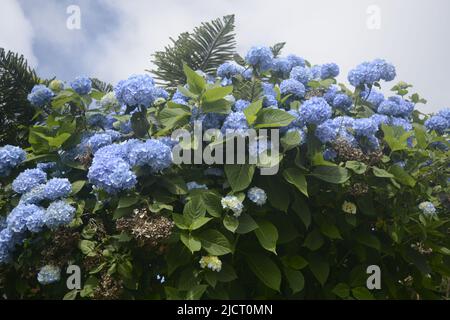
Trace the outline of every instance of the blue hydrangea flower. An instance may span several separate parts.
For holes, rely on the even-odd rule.
[[[58,200],[51,203],[45,212],[44,217],[44,222],[47,227],[51,229],[55,229],[61,226],[69,224],[74,218],[76,209],[67,203],[63,200]]]
[[[334,98],[332,104],[333,106],[342,110],[347,111],[352,107],[352,100],[348,95],[344,94],[337,94]]]
[[[356,68],[351,70],[348,75],[348,79],[351,84],[356,87],[364,85],[370,85],[381,80],[390,81],[394,79],[396,75],[395,68],[394,66],[381,59],[377,59],[371,62],[364,62],[356,67]]]
[[[299,109],[299,113],[304,121],[308,124],[319,124],[325,121],[331,117],[332,113],[332,109],[328,104],[325,99],[318,97],[314,97],[304,102]]]
[[[311,80],[319,80],[321,76],[321,69],[322,69],[320,65],[315,65],[311,67],[310,70],[312,78]]]
[[[323,143],[333,142],[337,138],[338,132],[338,127],[334,121],[330,119],[329,119],[317,126],[315,133],[316,137]]]
[[[155,101],[155,97],[154,82],[153,78],[148,75],[134,75],[129,78],[125,80],[120,81],[115,88],[114,91],[119,102],[126,105],[131,106],[144,106],[146,107],[150,105]]]
[[[5,145],[4,147],[0,147],[0,177],[9,175],[10,170],[14,168],[26,160],[26,155],[25,151],[18,147],[13,146],[9,145]]]
[[[117,121],[115,118],[110,115],[105,115],[100,113],[90,114],[87,120],[88,125],[92,127],[96,127],[104,129],[111,129],[113,128],[113,124]]]
[[[419,208],[425,215],[430,216],[434,216],[436,213],[436,209],[433,204],[433,203],[427,201],[419,204]]]
[[[372,120],[374,119],[368,118],[361,118],[359,119],[355,119],[353,126],[356,135],[359,136],[369,137],[373,136],[377,132],[379,128],[377,123]]]
[[[181,100],[185,102],[185,104],[188,100],[188,97],[187,97],[181,93],[181,92],[178,88],[172,97],[172,100]]]
[[[245,68],[241,66],[234,62],[226,62],[224,63],[218,67],[217,72],[217,76],[221,78],[225,78],[229,79],[242,73],[245,69]]]
[[[78,77],[70,83],[70,85],[74,91],[80,95],[85,95],[89,94],[92,88],[92,82],[89,78],[85,77]]]
[[[369,93],[369,89],[366,89],[361,92],[360,96],[368,102],[376,109],[378,108],[380,104],[384,101],[385,98],[383,94],[379,91],[374,88],[372,88]]]
[[[390,118],[388,116],[380,114],[374,114],[369,118],[371,118],[373,122],[377,124],[378,128],[379,127],[383,124],[384,124],[388,125],[390,122]]]
[[[39,163],[35,166],[39,169],[43,171],[47,172],[56,168],[57,166],[56,162],[42,162],[44,163]]]
[[[377,112],[381,114],[398,117],[409,117],[414,109],[414,104],[404,99],[399,96],[392,96],[380,103]]]
[[[244,133],[249,127],[244,113],[242,112],[231,112],[227,117],[224,122],[221,130],[225,133],[228,132],[239,132]]]
[[[112,139],[110,135],[103,133],[99,133],[101,134],[96,134],[89,138],[87,142],[87,146],[92,152],[93,153],[97,152],[99,149],[105,146],[112,144]]]
[[[233,108],[235,112],[241,112],[250,105],[250,102],[245,100],[239,99],[241,100],[237,100],[234,105],[234,108]]]
[[[32,190],[35,187],[46,182],[47,176],[45,172],[39,169],[28,169],[23,172],[13,181],[12,186],[13,190],[17,193],[22,194]]]
[[[44,188],[44,191],[46,195],[46,198],[50,200],[55,200],[61,198],[67,197],[71,192],[72,188],[71,184],[69,180],[65,178],[53,178],[47,182]]]
[[[430,117],[429,119],[425,121],[425,127],[430,131],[434,130],[439,133],[443,133],[444,131],[450,127],[449,125],[449,121],[445,118],[441,116],[437,115]]]
[[[300,66],[301,67],[305,67],[306,64],[304,59],[300,57],[293,54],[291,54],[287,56],[287,59],[290,63],[292,68]]]
[[[33,204],[20,204],[15,208],[14,208],[8,216],[6,221],[7,221],[8,228],[17,233],[21,233],[27,230],[27,229],[33,232],[39,232],[43,225],[43,221],[44,209]]]
[[[278,107],[278,102],[275,96],[269,95],[265,95],[264,98],[263,103],[263,107]]]
[[[336,85],[331,85],[325,93],[323,97],[327,102],[328,104],[333,105],[334,99],[336,96],[336,95],[340,93],[340,88]]]
[[[269,83],[262,83],[262,87],[264,95],[263,106],[263,107],[278,106],[278,103],[276,97],[277,95],[273,85]]]
[[[171,166],[172,164],[172,155],[171,148],[166,145],[160,141],[155,139],[151,139],[139,144],[134,145],[130,151],[129,156],[130,164],[134,166],[149,166],[153,172],[159,172]]]
[[[450,108],[446,108],[441,110],[435,115],[445,118],[450,124]]]
[[[249,199],[257,205],[259,206],[263,206],[266,202],[267,200],[267,196],[264,190],[260,188],[256,187],[252,187],[252,188],[248,190],[247,195]]]
[[[30,191],[22,195],[20,199],[20,204],[33,204],[37,205],[41,203],[42,201],[46,199],[45,189],[45,185],[42,184],[35,187]]]
[[[204,184],[200,184],[194,181],[192,181],[187,183],[186,183],[188,190],[201,189],[207,190],[209,188]]]
[[[409,131],[413,130],[413,127],[411,123],[407,120],[403,118],[394,117],[390,117],[389,119],[389,123],[387,124],[394,126],[398,126],[402,127],[405,131]]]
[[[291,133],[293,132],[297,133],[297,134],[300,139],[298,143],[298,145],[301,145],[305,143],[306,141],[306,130],[303,128],[295,127],[291,127],[286,131],[286,135],[287,133]]]
[[[169,98],[169,94],[165,89],[158,87],[154,87],[153,91],[153,95],[155,100],[158,99],[162,99],[167,100]]]
[[[251,80],[253,76],[253,70],[251,68],[247,68],[242,74],[243,78],[246,80]]]
[[[32,90],[30,94],[28,94],[27,98],[30,103],[34,106],[39,107],[41,107],[50,102],[52,97],[54,96],[54,93],[48,88],[44,85],[35,85]]]
[[[107,193],[114,194],[118,193],[119,191],[131,189],[135,186],[137,182],[136,175],[132,172],[129,164],[121,158],[111,157],[99,157],[95,156],[92,165],[89,170],[88,175],[89,182],[99,188],[104,189]]]
[[[234,214],[235,217],[239,217],[243,211],[244,207],[241,201],[235,196],[226,196],[221,199],[222,208],[231,210]]]
[[[340,71],[338,65],[334,63],[326,63],[328,64],[323,64],[320,71],[321,73],[320,75],[321,79],[334,78],[338,76]]]
[[[272,66],[273,54],[271,49],[267,47],[261,46],[257,47],[252,47],[248,52],[245,58],[246,62],[255,68],[261,71],[265,71],[271,68]]]
[[[290,61],[286,58],[276,58],[273,60],[272,71],[278,74],[282,77],[287,77],[289,74],[292,68],[292,66],[291,61]]]
[[[45,265],[47,266],[42,267],[39,272],[37,276],[37,279],[39,283],[43,285],[47,285],[60,281],[61,275],[61,271],[59,267],[57,266],[49,265]]]
[[[281,94],[285,95],[290,94],[297,98],[300,98],[304,96],[306,91],[305,87],[301,82],[294,79],[286,79],[288,80],[283,80],[280,85],[280,88]]]
[[[304,85],[306,86],[307,85],[309,81],[313,80],[313,76],[310,69],[307,67],[302,67],[298,66],[300,67],[295,67],[291,70],[290,77],[291,78],[296,80],[300,82]]]

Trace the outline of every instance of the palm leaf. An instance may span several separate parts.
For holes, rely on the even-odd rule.
[[[107,93],[113,91],[113,86],[110,84],[102,81],[96,78],[91,78],[92,84],[92,88],[99,91]]]
[[[172,44],[166,47],[164,51],[155,52],[153,61],[157,69],[152,71],[159,83],[163,84],[169,88],[175,88],[179,85],[184,84],[186,80],[183,70],[183,61],[194,70],[201,70],[212,75],[219,65],[229,60],[232,60],[236,45],[234,30],[234,15],[229,15],[212,21],[203,23],[194,29],[192,33],[186,32],[180,34],[177,40],[171,39]]]
[[[8,144],[21,145],[26,144],[27,128],[32,122],[35,110],[27,100],[27,96],[35,84],[41,82],[33,69],[29,67],[27,62],[23,55],[9,51],[7,52],[2,48],[0,48],[0,141],[0,145]]]

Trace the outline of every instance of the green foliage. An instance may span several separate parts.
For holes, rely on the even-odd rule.
[[[27,62],[23,56],[10,51],[6,52],[3,48],[0,48],[0,128],[0,145],[8,144],[17,145],[26,145],[27,132],[28,126],[32,124],[35,110],[27,100],[27,96],[35,84],[40,82],[34,70],[28,66]]]
[[[194,29],[192,33],[186,32],[179,35],[178,40],[171,39],[172,45],[166,47],[164,51],[155,52],[153,63],[158,67],[152,71],[160,81],[170,88],[174,88],[185,83],[186,78],[183,69],[183,63],[185,63],[194,70],[201,70],[207,73],[213,74],[219,65],[228,60],[232,60],[236,44],[234,30],[234,15],[230,15],[210,22],[205,22]]]

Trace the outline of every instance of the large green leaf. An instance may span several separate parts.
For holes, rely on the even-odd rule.
[[[263,254],[257,253],[252,253],[246,257],[247,262],[250,268],[253,272],[265,285],[274,290],[279,291],[281,283],[281,273],[278,267],[270,258]]]
[[[305,176],[301,171],[300,169],[294,168],[288,168],[283,171],[283,175],[287,181],[297,187],[298,190],[308,197],[307,184],[307,182]]]
[[[223,234],[216,230],[209,230],[202,232],[199,236],[202,246],[209,254],[217,256],[228,254],[232,252],[231,245],[228,240]]]
[[[276,254],[276,245],[278,238],[278,231],[276,227],[270,222],[266,220],[258,220],[257,223],[259,228],[258,228],[254,231],[257,237],[259,242],[263,248],[267,250]]]
[[[235,192],[243,190],[247,188],[250,184],[252,180],[255,170],[255,165],[247,164],[231,164],[229,165],[225,165],[224,170],[225,168],[225,173],[228,181],[231,187]]]
[[[328,262],[324,257],[319,254],[314,254],[312,253],[308,256],[309,268],[315,277],[323,287],[324,283],[325,284],[328,278],[330,270],[330,266]]]
[[[254,125],[255,129],[262,128],[272,128],[283,127],[288,125],[296,118],[284,110],[276,109],[264,108],[259,111],[255,120]]]
[[[341,184],[347,181],[350,177],[350,175],[347,169],[337,166],[334,167],[330,166],[320,166],[316,168],[315,168],[312,174],[315,177],[324,181],[335,184]]]

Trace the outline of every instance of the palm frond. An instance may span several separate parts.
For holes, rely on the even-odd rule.
[[[279,42],[281,43],[276,43],[275,45],[271,47],[272,52],[274,56],[274,58],[276,58],[280,55],[282,50],[286,44],[286,42]]]
[[[192,33],[186,32],[180,34],[176,40],[170,39],[172,44],[165,47],[164,51],[155,52],[153,62],[157,68],[152,72],[160,83],[169,88],[175,88],[179,85],[185,83],[185,76],[183,70],[183,61],[194,70],[201,70],[212,75],[219,65],[229,60],[232,60],[236,45],[234,30],[234,15],[229,15],[220,19],[216,19],[210,22],[205,22],[194,29]]]
[[[91,78],[92,84],[92,88],[99,91],[107,93],[113,91],[113,86],[110,84],[102,81],[96,78]]]
[[[8,144],[21,145],[26,144],[26,129],[31,123],[35,110],[27,100],[27,96],[35,84],[41,82],[33,69],[29,67],[27,61],[24,56],[10,51],[6,52],[3,48],[0,48],[0,141],[0,145]]]
[[[263,90],[261,81],[257,79],[253,79],[252,81],[247,81],[241,78],[237,78],[233,83],[233,96],[237,99],[241,99],[246,100],[252,102],[259,100],[263,97]]]

